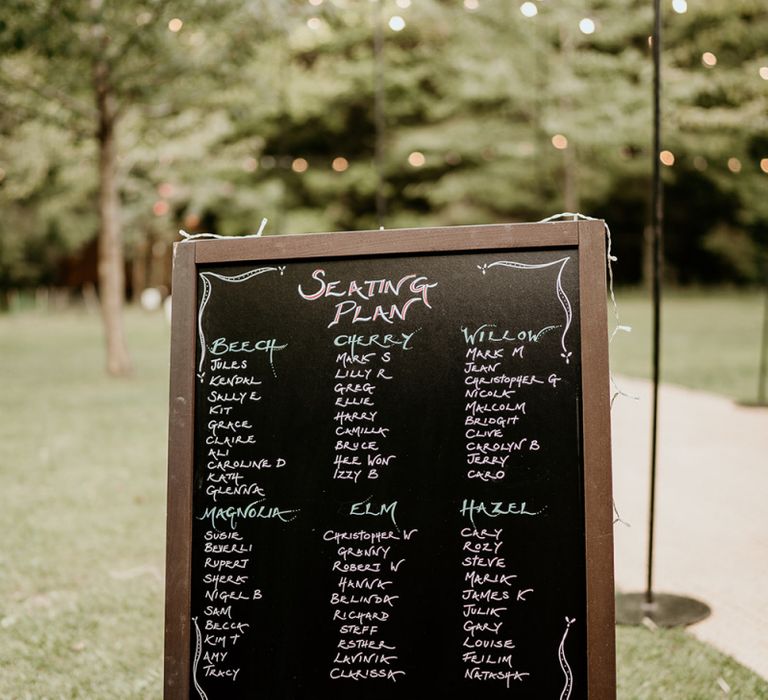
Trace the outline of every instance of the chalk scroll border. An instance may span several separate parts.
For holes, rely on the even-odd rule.
[[[267,267],[259,268],[237,275],[224,275],[208,271],[200,272],[199,275],[203,285],[203,291],[198,312],[198,335],[200,343],[200,360],[197,377],[201,382],[204,378],[204,374],[202,371],[206,355],[206,349],[205,334],[203,328],[203,318],[205,309],[212,295],[212,283],[210,278],[215,278],[226,282],[239,283],[249,280],[259,275],[269,272],[279,272],[282,277],[285,270],[285,266],[280,266],[276,267]]]
[[[199,684],[197,677],[197,671],[198,665],[201,655],[201,632],[197,620],[198,619],[195,615],[192,620],[194,624],[196,637],[195,640],[195,653],[193,662],[192,677],[193,683],[198,694],[201,700],[208,700],[208,696]]]
[[[573,689],[573,673],[566,656],[565,651],[565,643],[571,625],[575,622],[575,618],[570,618],[565,616],[566,627],[558,648],[558,658],[561,669],[565,677],[565,684],[561,692],[559,700],[569,700]]]
[[[525,270],[542,269],[558,265],[560,266],[557,275],[555,287],[555,292],[564,311],[565,315],[565,323],[563,332],[561,338],[561,345],[562,349],[561,356],[565,361],[566,364],[570,364],[570,359],[573,353],[566,348],[566,336],[572,323],[573,316],[572,305],[562,286],[562,275],[566,264],[570,261],[571,257],[567,257],[546,263],[536,264],[528,264],[515,261],[501,260],[491,263],[477,266],[484,276],[487,273],[488,269],[499,266]]]

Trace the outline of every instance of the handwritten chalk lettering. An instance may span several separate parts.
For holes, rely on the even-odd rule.
[[[234,621],[222,621],[224,622],[210,620],[206,620],[204,630],[209,631],[228,632],[233,631],[242,634],[250,627],[249,623]]]
[[[364,309],[362,305],[353,300],[344,300],[335,305],[335,315],[328,327],[336,325],[343,319],[349,320],[353,323],[360,323],[381,320],[389,324],[394,324],[397,320],[405,321],[411,306],[420,302],[420,298],[414,297],[400,305],[392,304],[387,307],[380,305],[375,305],[372,312]]]
[[[210,391],[208,397],[209,403],[236,403],[242,406],[247,401],[251,402],[260,401],[262,397],[257,391],[243,391],[224,393],[217,391]]]
[[[377,590],[386,591],[387,587],[393,585],[394,581],[390,579],[384,579],[377,577],[364,577],[360,579],[351,579],[345,576],[341,576],[337,583],[337,587],[343,591],[360,589],[365,590]]]
[[[377,622],[383,623],[389,620],[390,616],[389,612],[383,611],[351,611],[333,610],[333,621],[354,622],[358,624],[366,622],[368,623]],[[372,628],[368,627],[370,632],[374,632],[378,630],[377,625]],[[342,629],[341,634],[348,633]]]
[[[207,426],[212,435],[216,436],[219,431],[225,431],[236,432],[245,429],[252,429],[252,425],[250,421],[246,420],[210,420]]]
[[[243,537],[241,533],[237,532],[225,532],[206,530],[204,534],[204,539],[206,542],[215,541],[232,541],[243,542]]]
[[[388,515],[391,519],[396,528],[398,527],[395,516],[398,503],[397,501],[376,505],[370,502],[370,498],[364,502],[353,503],[350,508],[349,514],[355,516],[364,516],[383,517]]]
[[[472,330],[466,327],[461,327],[462,334],[467,345],[476,345],[483,342],[494,343],[506,343],[513,342],[536,343],[547,333],[560,327],[551,325],[543,328],[538,331],[528,329],[516,331],[508,330],[510,329],[499,330],[495,324],[490,324],[486,323],[479,326]]]
[[[208,347],[210,353],[215,356],[219,356],[231,353],[239,353],[244,352],[248,353],[261,352],[268,354],[270,364],[273,364],[274,353],[284,350],[288,344],[278,344],[277,339],[243,340],[229,340],[225,337],[220,337],[215,340]]]
[[[367,302],[376,295],[390,294],[398,297],[405,286],[410,293],[420,295],[424,303],[428,305],[427,300],[429,289],[434,288],[438,283],[428,283],[426,275],[408,274],[401,277],[397,282],[384,278],[360,282],[353,280],[343,286],[341,281],[326,282],[325,278],[326,272],[322,269],[317,269],[311,274],[312,279],[319,283],[318,290],[310,293],[304,292],[302,286],[298,286],[299,295],[306,300],[311,301],[326,297],[356,297]]]
[[[501,360],[504,356],[504,348],[488,349],[485,350],[477,347],[471,347],[466,350],[465,358],[469,360],[476,361]]]
[[[226,360],[219,358],[212,358],[210,361],[210,368],[214,371],[228,371],[235,370],[240,371],[248,369],[248,361],[244,359],[242,360]]]
[[[377,679],[389,680],[396,682],[399,676],[405,676],[406,672],[402,670],[378,669],[367,669],[357,670],[332,668],[330,672],[330,678],[335,680],[340,679],[358,680]]]
[[[255,495],[264,498],[266,495],[263,489],[258,484],[253,483],[249,484],[241,484],[233,486],[215,486],[211,485],[206,487],[205,493],[210,496],[214,502],[218,502],[219,497],[244,496],[248,496]]]
[[[463,528],[460,533],[462,537],[471,537],[482,540],[492,539],[497,541],[501,541],[500,539],[503,532],[502,528],[487,529],[467,528]]]
[[[495,618],[499,618],[507,611],[508,607],[495,607],[478,605],[474,603],[463,604],[463,615],[465,618],[474,617],[481,617],[486,616]]]
[[[212,569],[220,571],[223,569],[246,569],[250,561],[248,558],[234,559],[219,559],[208,557],[204,558],[204,568]]]
[[[347,650],[361,649],[382,650],[395,650],[394,646],[388,644],[383,640],[357,639],[346,639],[342,638],[338,640],[337,648]]]
[[[514,649],[516,646],[511,639],[482,639],[471,637],[465,637],[462,645],[464,648],[481,649]]]
[[[337,441],[335,444],[335,451],[352,451],[350,452],[365,451],[378,452],[379,450],[378,441],[372,441],[365,442],[355,441]]]
[[[478,418],[471,415],[466,415],[464,423],[465,426],[476,426],[479,428],[485,428],[493,426],[498,426],[498,428],[503,429],[511,425],[515,425],[519,421],[519,416],[490,416],[482,418]],[[523,408],[525,405],[523,402]]]
[[[345,480],[352,481],[356,484],[360,478],[362,474],[362,470],[349,470],[341,469],[337,467],[334,471],[333,475],[333,479],[338,480]]]
[[[510,389],[482,389],[477,388],[473,389],[465,389],[465,398],[470,399],[482,399],[505,400],[512,400],[517,390]]]
[[[365,636],[372,637],[379,633],[379,625],[342,625],[340,628],[340,633],[344,635]]]
[[[485,364],[479,364],[473,361],[465,362],[465,373],[469,374],[472,373],[489,374],[496,372],[501,363]]]
[[[379,467],[388,466],[395,458],[396,460],[396,455],[367,454],[366,457],[367,467]]]
[[[489,542],[477,542],[465,541],[462,546],[464,552],[498,554],[498,553],[502,544],[501,540],[495,543]]]
[[[221,437],[214,435],[210,435],[206,436],[205,443],[207,445],[230,447],[241,445],[252,445],[256,444],[255,435],[251,434],[246,436],[240,435]]]
[[[372,411],[368,412],[364,411],[358,411],[354,412],[337,412],[334,417],[334,420],[338,423],[342,425],[346,423],[352,423],[360,421],[365,422],[375,422],[378,412],[379,411]]]
[[[373,369],[369,368],[370,369],[337,369],[333,379],[346,379],[348,382],[353,380],[367,382],[373,373]],[[344,390],[340,388],[346,385],[338,384],[333,388],[337,393]],[[374,393],[372,392],[373,386],[368,383],[366,391],[370,394]]]
[[[473,667],[465,670],[464,678],[470,680],[495,680],[504,681],[508,689],[511,685],[511,681],[524,681],[530,674],[526,672],[510,671],[496,671],[484,670],[478,667]]]
[[[378,356],[378,352],[371,352],[360,355],[345,352],[337,354],[336,361],[337,364],[341,364],[345,369],[349,366],[360,365],[366,365],[370,363]],[[336,378],[340,378],[337,370],[337,374]]]
[[[217,606],[213,606],[209,605],[204,608],[203,614],[210,617],[226,617],[227,619],[231,619],[232,607],[231,605],[221,607]]]
[[[506,568],[506,561],[504,557],[495,556],[493,557],[488,557],[473,556],[469,557],[465,557],[462,562],[462,565],[466,567],[491,568]]]
[[[230,406],[214,405],[210,405],[208,411],[210,415],[229,415],[234,407]]]
[[[544,512],[544,509],[535,511],[529,509],[527,503],[523,501],[519,503],[515,502],[493,502],[477,501],[474,499],[463,499],[460,509],[461,515],[469,517],[473,525],[475,524],[474,519],[476,515],[482,515],[493,518],[503,516],[537,516]]]
[[[349,654],[337,652],[335,657],[333,663],[343,665],[345,664],[352,665],[382,664],[389,665],[398,658],[396,655],[387,655],[379,653],[369,653],[357,652]]]
[[[219,474],[210,472],[206,474],[206,482],[218,484],[230,484],[239,485],[245,476],[239,473],[223,473]]]
[[[338,436],[362,437],[371,436],[376,436],[387,437],[390,431],[390,428],[379,426],[351,426],[345,427],[342,425],[335,427],[334,435]]]
[[[375,405],[371,396],[363,396],[361,397],[344,398],[340,397],[336,398],[334,405],[340,408],[371,407]]]
[[[477,389],[499,385],[503,387],[520,389],[525,386],[544,385],[546,382],[535,375],[509,375],[504,373],[492,377],[482,376],[473,376],[469,375],[465,376],[465,385],[473,387]]]
[[[349,558],[376,558],[387,559],[392,546],[377,545],[368,547],[339,547],[336,554],[345,561]]]
[[[226,678],[235,681],[241,669],[222,669],[211,664],[203,665],[204,677],[221,678]]]
[[[232,543],[228,544],[218,544],[207,542],[204,546],[203,550],[205,553],[220,554],[247,554],[252,552],[252,545],[248,544],[236,544]]]
[[[203,642],[204,645],[209,646],[218,647],[216,646],[226,647],[228,637],[225,635],[221,636],[213,635],[205,635]]]
[[[236,470],[257,470],[280,469],[285,467],[287,463],[286,459],[280,458],[272,460],[266,458],[238,460],[222,460],[218,459],[219,455],[212,455],[217,459],[206,463],[206,469],[214,471],[219,471],[226,472]]]
[[[382,595],[378,594],[364,595],[346,595],[333,592],[329,600],[332,605],[346,605],[350,606],[365,605],[382,605],[390,607],[394,607],[395,602],[401,597],[397,595]]]
[[[302,299],[313,301],[321,298],[338,297],[347,297],[342,301],[338,302],[335,307],[335,318],[327,325],[330,327],[338,323],[341,317],[351,314],[353,322],[372,321],[379,319],[392,324],[396,319],[405,320],[409,307],[416,303],[420,303],[431,309],[428,297],[430,289],[434,288],[438,283],[428,283],[427,277],[414,274],[408,274],[395,281],[384,278],[360,282],[353,280],[343,286],[341,281],[325,281],[325,270],[318,269],[313,272],[312,279],[320,285],[314,292],[305,292],[300,284],[297,291]],[[399,296],[403,289],[412,296],[402,304],[391,304],[388,312],[382,304],[375,305],[373,312],[364,308],[362,302],[367,302],[379,295],[390,295]]]
[[[334,346],[339,347],[349,347],[351,353],[354,354],[358,347],[363,348],[377,347],[385,349],[396,348],[398,347],[405,351],[412,349],[412,341],[418,330],[408,333],[403,332],[396,334],[379,334],[365,335],[361,334],[341,335],[336,336],[334,340]]]
[[[360,456],[354,455],[345,455],[337,454],[334,459],[334,465],[341,467],[342,466],[346,466],[350,467],[361,466]]]
[[[408,540],[419,530],[413,529],[404,531],[400,534],[393,531],[368,531],[362,530],[346,532],[339,532],[332,530],[328,530],[323,533],[323,541],[332,541],[338,544],[345,541],[357,541],[370,542],[374,544],[385,541],[393,540],[397,541]]]
[[[503,655],[490,654],[486,653],[478,653],[473,651],[463,653],[462,660],[466,663],[470,663],[480,665],[488,665],[492,666],[503,665],[513,669],[512,655],[507,654]]]
[[[249,375],[237,375],[212,375],[209,381],[209,386],[214,387],[256,386],[255,387],[261,386],[262,382]]]
[[[242,586],[248,583],[249,575],[214,574],[209,574],[205,573],[203,577],[203,583],[207,585],[214,585],[214,590],[218,590],[219,585],[227,585]]]
[[[471,586],[496,585],[512,586],[514,580],[518,576],[515,574],[501,574],[479,573],[472,571],[467,571],[465,574],[465,582]]]
[[[481,442],[471,441],[467,443],[467,450],[471,453],[483,455],[501,452],[504,453],[510,453],[518,451],[537,451],[539,448],[539,442],[526,437],[516,441],[494,442]]]
[[[367,382],[362,384],[349,381],[346,383],[337,383],[334,387],[334,392],[341,395],[364,393],[372,396],[377,386]],[[372,370],[366,370],[363,372],[369,372]],[[362,377],[362,379],[367,379],[367,377]],[[349,378],[350,380],[355,378]]]
[[[244,601],[249,602],[254,599],[261,599],[261,591],[258,591],[258,598],[255,598],[241,590],[232,591],[206,590],[204,594],[205,599],[211,601],[215,601],[224,603],[229,602],[239,602]]]
[[[468,620],[464,622],[462,629],[470,634],[471,637],[474,637],[476,633],[482,632],[486,632],[494,634],[498,634],[502,628],[503,622],[480,622],[476,623]]]
[[[286,523],[293,521],[301,509],[286,509],[275,506],[260,505],[265,499],[261,498],[254,501],[245,506],[239,507],[207,507],[202,515],[197,517],[198,520],[210,519],[211,525],[214,529],[218,529],[217,524],[222,522],[233,530],[237,527],[238,521],[242,519],[276,519]]]
[[[337,560],[332,564],[332,571],[337,571],[343,573],[361,573],[365,572],[370,573],[380,573],[382,564],[378,562],[355,563],[357,562],[348,563]]]
[[[472,416],[484,416],[488,414],[521,413],[525,414],[526,402],[518,403],[507,402],[495,403],[488,403],[481,401],[473,401],[466,404],[465,410]]]
[[[462,589],[462,600],[475,602],[479,601],[492,602],[502,602],[510,599],[510,593],[507,591],[498,591],[493,589],[485,591],[477,591],[473,589]]]

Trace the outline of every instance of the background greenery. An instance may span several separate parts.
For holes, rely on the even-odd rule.
[[[234,235],[255,231],[263,215],[270,218],[267,233],[295,232],[539,219],[565,209],[598,215],[611,221],[621,262],[619,281],[636,282],[644,275],[643,235],[651,160],[650,3],[644,0],[562,0],[536,3],[537,15],[525,18],[517,2],[494,0],[126,0],[5,0],[0,11],[0,290],[60,282],[60,259],[96,237],[98,115],[95,106],[94,67],[105,67],[116,106],[120,197],[128,257],[139,256],[147,243],[175,240],[178,227]],[[682,15],[664,0],[664,146],[675,158],[666,168],[668,278],[681,283],[724,281],[742,283],[760,280],[761,252],[768,239],[768,47],[768,6],[761,0],[692,0]],[[382,109],[379,168],[374,167],[377,138],[374,104],[378,74]],[[584,17],[594,20],[594,34],[579,31]],[[372,48],[379,29],[382,48],[378,62]],[[562,151],[552,145],[557,135],[568,140]],[[389,28],[393,17],[401,17],[402,30]]]

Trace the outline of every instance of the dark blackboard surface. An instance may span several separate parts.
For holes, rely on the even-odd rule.
[[[451,697],[586,698],[588,665],[581,368],[579,249],[574,246],[546,249],[211,264],[197,266],[197,332],[191,553],[189,697],[294,699]]]

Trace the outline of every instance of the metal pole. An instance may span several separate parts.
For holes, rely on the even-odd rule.
[[[384,189],[384,159],[385,121],[384,61],[383,51],[384,43],[382,20],[382,0],[374,0],[373,5],[373,37],[374,59],[374,125],[375,129],[374,164],[377,179],[376,190],[376,210],[378,226],[383,228],[386,215],[387,204]]]
[[[653,242],[653,388],[651,446],[651,461],[647,577],[645,599],[647,604],[653,604],[653,573],[656,475],[657,463],[658,403],[660,373],[660,318],[663,259],[663,195],[660,166],[661,134],[661,69],[660,71],[662,33],[660,0],[654,0],[654,27],[652,41],[653,65],[653,143],[652,220]]]

